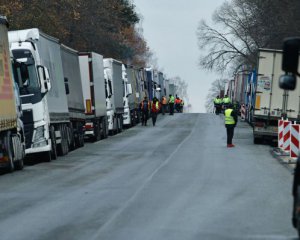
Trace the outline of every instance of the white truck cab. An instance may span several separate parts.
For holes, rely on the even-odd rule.
[[[45,98],[45,94],[52,88],[49,79],[49,74],[48,69],[40,64],[40,60],[35,43],[30,41],[22,41],[22,37],[26,37],[22,34],[18,35],[13,32],[9,32],[10,49],[14,58],[20,63],[20,71],[16,73],[21,75],[19,78],[18,85],[22,102],[23,116],[23,120],[25,128],[26,150],[25,149],[26,154],[31,154],[39,152],[47,152],[51,151],[51,141],[49,141],[49,115],[47,110],[47,98]],[[22,64],[26,65],[28,72],[23,72]]]
[[[122,64],[122,75],[124,90],[124,94],[123,98],[124,104],[123,124],[126,126],[127,126],[131,125],[132,121],[131,116],[129,105],[129,97],[132,93],[132,87],[128,80],[127,75],[127,73],[126,68],[124,64]]]

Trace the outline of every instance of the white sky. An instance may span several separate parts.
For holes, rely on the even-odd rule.
[[[203,70],[198,67],[198,61],[200,53],[197,43],[196,31],[200,20],[203,19],[210,23],[213,12],[225,1],[223,0],[132,0],[136,7],[137,12],[143,16],[143,22],[144,36],[151,50],[155,53],[158,60],[158,65],[168,77],[172,77],[179,76],[188,83],[188,93],[192,106],[193,112],[205,112],[205,99],[212,82],[221,76]]]

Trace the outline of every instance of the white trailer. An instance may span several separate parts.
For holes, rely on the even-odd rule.
[[[85,124],[85,109],[83,97],[81,77],[78,51],[70,48],[62,44],[61,47],[62,64],[63,68],[65,87],[66,85],[67,98],[70,120],[71,123],[69,129],[70,129],[69,136],[69,145],[70,149],[73,149],[84,146],[84,131],[83,131]]]
[[[270,138],[276,141],[277,137],[278,125],[277,121],[281,118],[288,119],[294,121],[299,120],[300,112],[300,106],[299,102],[300,96],[300,86],[298,83],[296,91],[290,91],[279,89],[279,77],[285,73],[281,69],[282,55],[282,51],[278,50],[264,49],[259,49],[259,55],[257,79],[256,91],[255,108],[253,116],[253,128],[254,142],[259,143],[261,139]]]
[[[104,67],[104,74],[106,81],[106,85],[109,89],[110,94],[107,99],[107,106],[110,106],[107,108],[108,124],[108,128],[111,133],[115,133],[123,131],[123,123],[124,105],[123,101],[125,96],[122,75],[122,62],[116,60],[111,58],[103,59]]]
[[[81,79],[82,83],[83,97],[85,104],[85,109],[86,121],[84,131],[85,137],[92,138],[96,141],[101,140],[99,139],[107,138],[108,134],[108,126],[107,113],[106,100],[110,95],[105,86],[106,85],[104,75],[103,56],[97,53],[91,52],[86,53],[80,53],[79,59]]]

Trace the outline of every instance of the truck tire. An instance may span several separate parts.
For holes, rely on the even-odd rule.
[[[24,166],[24,164],[23,160],[25,156],[25,147],[22,143],[22,140],[23,138],[21,134],[12,134],[11,136],[12,150],[14,162],[14,169],[17,170],[22,170]]]
[[[117,128],[118,130],[117,129],[118,133],[121,133],[123,130],[123,119],[121,115],[119,117],[118,115],[117,122]]]
[[[103,123],[104,130],[103,128],[104,134],[104,138],[107,138],[109,134],[108,129],[108,124],[106,116],[103,121],[104,125]]]
[[[254,137],[253,139],[253,143],[256,144],[261,144],[263,140],[262,138]]]
[[[62,156],[67,154],[69,150],[69,145],[67,135],[66,127],[63,125],[59,125],[59,129],[61,134],[61,142],[62,143],[58,144],[58,155]]]
[[[8,172],[12,172],[16,169],[15,168],[13,157],[13,149],[12,142],[11,133],[9,130],[4,138],[4,143],[6,154],[7,158],[8,156],[9,163],[8,161],[8,166],[7,168]]]
[[[49,133],[51,141],[51,159],[56,160],[57,158],[57,149],[56,142],[55,131],[53,126],[51,126],[50,129],[50,133]]]
[[[93,141],[95,142],[100,140],[101,138],[101,125],[99,121],[97,120],[96,124],[94,124],[94,134]]]
[[[14,166],[16,170],[22,170],[24,167],[24,163],[25,151],[25,147],[22,146],[21,141],[18,137],[19,145],[20,146],[22,150],[21,149],[22,153],[21,152],[22,157],[21,158],[14,162]]]

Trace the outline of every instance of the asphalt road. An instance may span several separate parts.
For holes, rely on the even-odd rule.
[[[226,134],[222,117],[209,114],[176,114],[172,116],[159,116],[157,126],[135,127],[100,142],[88,144],[84,147],[54,161],[28,166],[22,171],[0,176],[0,240],[148,240],[190,240],[297,239],[296,231],[291,226],[291,208],[292,204],[291,189],[292,176],[290,171],[271,156],[269,145],[253,145],[251,129],[246,123],[239,123],[236,129],[234,138],[235,148],[230,149],[226,148]]]

